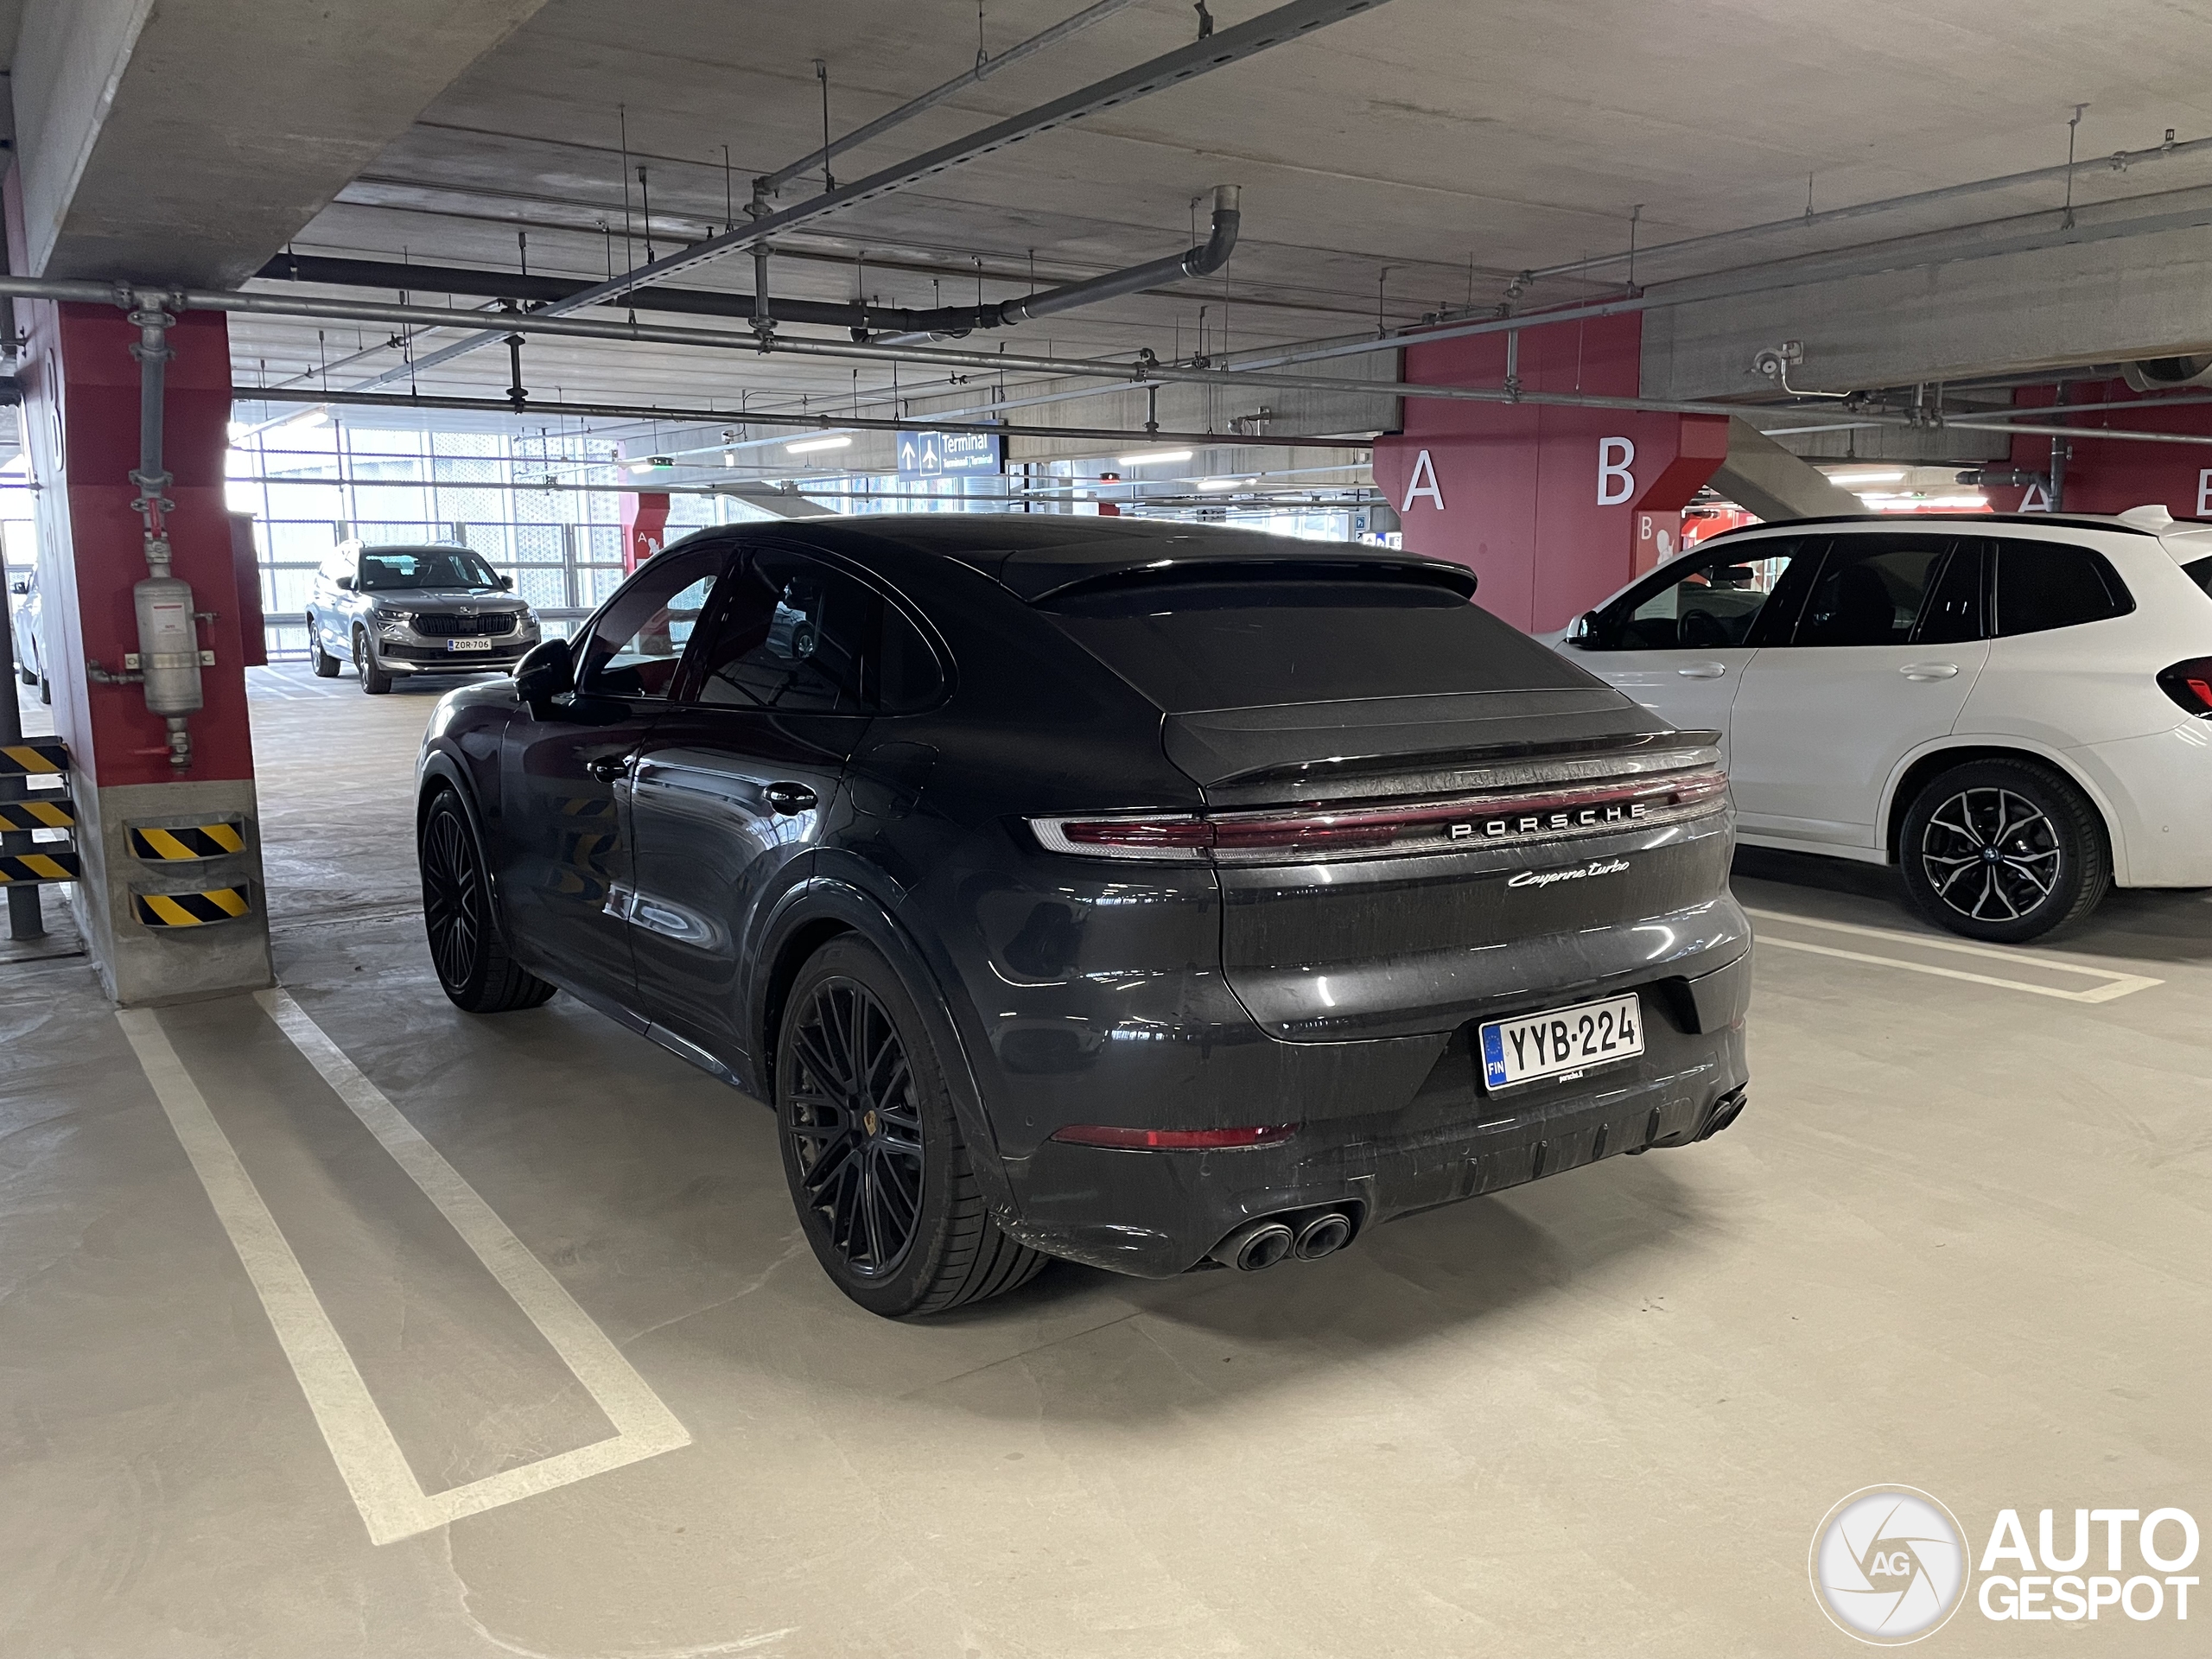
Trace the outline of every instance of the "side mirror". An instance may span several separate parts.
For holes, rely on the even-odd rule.
[[[29,584],[27,580],[16,582],[11,585],[10,590],[12,594],[21,595],[29,594]]]
[[[334,578],[335,586],[343,590],[353,591],[356,589],[356,578],[349,575],[342,575]]]
[[[518,663],[514,675],[518,700],[530,706],[533,713],[542,719],[553,699],[575,690],[573,645],[569,639],[557,638],[545,639],[525,653]]]
[[[511,592],[514,590],[516,583],[513,575],[501,575],[498,578],[499,585],[503,590]]]
[[[1599,634],[1599,619],[1596,611],[1588,611],[1579,617],[1569,631],[1567,642],[1582,648],[1593,648]]]

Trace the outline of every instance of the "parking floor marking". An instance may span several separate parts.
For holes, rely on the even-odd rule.
[[[567,1365],[617,1431],[613,1437],[435,1494],[425,1494],[296,1255],[152,1012],[121,1010],[118,1019],[259,1297],[373,1544],[385,1544],[690,1444],[690,1434],[584,1311],[493,1210],[286,993],[257,993],[258,1003],[435,1205]]]
[[[1745,913],[1758,919],[1800,925],[2031,967],[2039,970],[2084,976],[2104,982],[2076,990],[1815,944],[1760,932],[1757,943],[1836,958],[1888,967],[2082,1003],[2101,1003],[2164,984],[2164,980],[1982,945],[1745,906]]]

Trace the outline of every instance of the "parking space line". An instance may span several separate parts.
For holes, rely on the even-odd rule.
[[[1835,958],[1887,967],[2082,1003],[2101,1003],[2165,983],[2164,980],[1979,944],[1747,907],[1745,913],[1758,919],[1814,928],[2031,967],[2037,970],[2083,976],[2102,982],[2077,990],[1816,944],[1760,931],[1757,943]]]
[[[425,1494],[289,1244],[153,1013],[119,1011],[118,1019],[255,1288],[372,1540],[379,1546],[690,1444],[690,1434],[573,1298],[475,1192],[285,992],[257,993],[259,1004],[433,1204],[559,1356],[617,1431],[613,1437],[434,1494]]]

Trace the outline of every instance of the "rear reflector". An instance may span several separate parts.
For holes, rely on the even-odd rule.
[[[1287,1140],[1295,1133],[1293,1126],[1265,1126],[1204,1129],[1154,1129],[1094,1125],[1071,1125],[1054,1132],[1052,1140],[1080,1145],[1121,1149],[1166,1150],[1228,1150],[1255,1147]]]
[[[2162,671],[2157,677],[2160,687],[2173,702],[2190,714],[2201,718],[2212,716],[2212,657],[2182,662]]]
[[[1713,764],[1662,774],[1403,803],[1342,804],[1206,815],[1135,814],[1028,820],[1041,846],[1052,851],[1107,858],[1243,865],[1452,851],[1474,844],[1541,840],[1610,832],[1672,822],[1716,810],[1728,788],[1725,772]]]

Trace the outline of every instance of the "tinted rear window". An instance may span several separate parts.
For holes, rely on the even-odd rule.
[[[2020,635],[2110,619],[2133,612],[2135,602],[2103,556],[2087,549],[2051,543],[2017,541],[2002,543],[1999,554],[1996,596],[1997,633],[2001,636]]]
[[[1555,654],[1450,589],[1414,582],[1366,579],[1247,579],[1116,586],[1064,594],[1039,606],[1068,634],[1167,712],[1441,693],[1587,687],[1592,682]]]
[[[2183,569],[2208,595],[2212,595],[2212,556],[2183,565]]]

